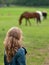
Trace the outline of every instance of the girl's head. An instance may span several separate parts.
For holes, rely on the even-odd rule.
[[[4,41],[5,51],[7,56],[7,60],[9,63],[19,48],[23,47],[22,46],[21,41],[22,43],[22,33],[21,29],[20,29],[17,27],[11,27],[13,28],[9,29],[6,35],[6,37]]]

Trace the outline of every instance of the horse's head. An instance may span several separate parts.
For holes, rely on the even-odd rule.
[[[47,17],[47,12],[42,12],[42,14],[45,20]]]
[[[19,19],[19,25],[21,25],[21,21]]]

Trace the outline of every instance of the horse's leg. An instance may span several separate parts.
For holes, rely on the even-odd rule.
[[[26,24],[25,24],[27,27],[27,18],[26,20]]]
[[[37,17],[37,23],[38,25],[38,21],[39,21]]]
[[[29,19],[28,20],[30,27],[31,25],[31,23]]]
[[[40,24],[41,22],[40,18],[37,18],[37,25],[39,21]]]
[[[41,24],[41,19],[40,18],[38,19]]]

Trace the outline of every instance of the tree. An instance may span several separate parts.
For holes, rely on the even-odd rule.
[[[6,5],[9,7],[10,5],[13,1],[14,0],[4,0]]]

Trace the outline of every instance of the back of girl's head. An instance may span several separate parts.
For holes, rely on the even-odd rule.
[[[9,37],[13,36],[12,37],[18,40],[20,40],[22,37],[22,32],[20,28],[16,27],[11,27],[13,28],[9,29],[8,33],[7,31],[7,36]]]
[[[17,51],[18,49],[22,47],[21,40],[22,42],[22,33],[21,29],[20,29],[17,27],[13,27],[9,29],[6,35],[4,42],[5,50],[7,57],[7,61],[11,61],[12,58]]]

